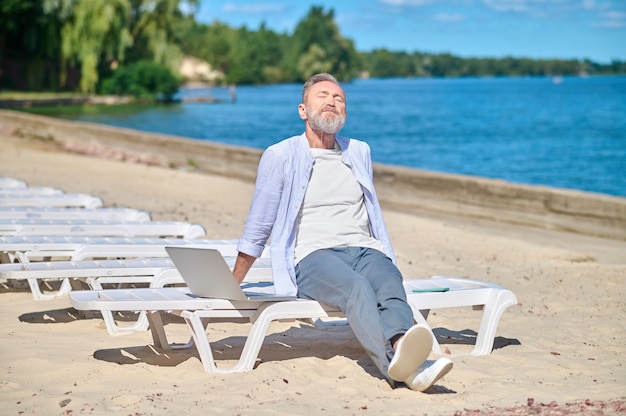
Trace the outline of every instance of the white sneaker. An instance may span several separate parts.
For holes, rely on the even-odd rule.
[[[453,363],[448,357],[442,357],[434,361],[430,360],[425,361],[412,376],[407,379],[405,383],[410,389],[421,392],[426,390],[436,383],[440,379],[446,375],[453,367]]]
[[[396,350],[388,368],[388,374],[390,378],[396,381],[403,382],[408,378],[414,375],[416,370],[428,357],[432,350],[433,339],[429,328],[421,323],[410,328],[399,341]]]

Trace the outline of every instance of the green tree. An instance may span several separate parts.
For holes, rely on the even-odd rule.
[[[127,0],[75,0],[72,18],[65,23],[62,30],[62,54],[65,59],[77,61],[80,65],[81,71],[80,89],[84,92],[94,92],[99,79],[98,66],[103,62],[123,61],[126,49],[132,45],[133,39],[129,30],[130,18],[130,6]]]
[[[332,72],[340,80],[351,80],[364,70],[372,77],[448,76],[527,76],[625,74],[626,62],[615,60],[609,64],[601,64],[588,60],[533,59],[512,57],[498,58],[463,58],[449,54],[409,53],[382,49],[358,53],[351,40],[343,37],[334,19],[334,11],[314,6],[297,25],[292,35],[275,33],[262,24],[256,32],[245,28],[234,29],[217,21],[209,25],[199,24],[192,14],[200,0],[0,0],[0,88],[33,90],[75,88],[78,84],[83,92],[97,91],[101,82],[116,73],[115,68],[146,60],[167,68],[177,76],[181,58],[186,54],[205,60],[224,72],[230,82],[254,84],[281,82],[301,82],[317,71]]]
[[[224,72],[228,72],[231,65],[230,56],[232,47],[237,35],[233,29],[222,23],[216,21],[208,27],[204,37],[203,52],[201,57],[211,63],[215,68]]]
[[[332,61],[325,50],[316,43],[312,43],[305,53],[301,54],[297,62],[297,72],[302,79],[307,79],[316,73],[329,72],[333,72],[333,66]]]
[[[339,80],[348,80],[353,78],[357,75],[360,65],[359,58],[352,41],[341,37],[338,26],[334,23],[334,10],[332,9],[325,13],[322,7],[313,6],[306,17],[297,24],[292,37],[292,45],[293,51],[290,55],[292,68],[299,81],[303,81],[316,72],[321,68],[333,73]]]
[[[285,45],[284,38],[271,30],[267,29],[264,21],[254,36],[254,42],[253,47],[256,49],[257,61],[261,66],[261,78],[263,83],[275,83],[287,80],[285,72],[282,67]]]
[[[56,89],[62,86],[60,73],[59,54],[61,38],[60,32],[61,24],[67,11],[67,1],[60,1],[61,5],[59,13],[52,12],[45,7],[49,1],[33,0],[1,0],[0,8],[0,87],[7,88],[31,90]]]
[[[416,64],[417,61],[415,57],[405,52],[392,52],[386,49],[377,49],[363,56],[366,63],[366,68],[371,76],[380,77],[409,77],[417,75]]]
[[[184,54],[205,60],[206,47],[205,46],[205,37],[208,30],[208,26],[196,22],[193,16],[185,16],[179,23],[178,31],[180,34],[178,40],[178,45]]]
[[[199,0],[45,0],[52,4],[72,3],[72,15],[65,22],[61,33],[63,58],[79,63],[81,70],[81,78],[80,87],[83,92],[93,92],[103,76],[110,75],[115,67],[127,59],[132,62],[144,59],[149,59],[177,74],[182,57],[179,44],[188,20],[183,14],[180,7],[182,3],[186,4],[188,9],[192,10]]]
[[[129,65],[118,68],[113,75],[102,83],[102,92],[106,94],[131,95],[139,99],[146,100],[150,100],[161,99],[165,101],[170,101],[172,97],[178,90],[178,79],[166,68],[151,61],[140,61]]]
[[[262,75],[262,69],[259,60],[259,55],[255,49],[256,44],[254,34],[248,31],[245,26],[237,30],[235,39],[232,43],[229,53],[229,69],[225,76],[228,83],[239,84],[252,84],[261,82]]]
[[[129,0],[131,7],[131,20],[129,29],[136,44],[130,54],[131,60],[135,61],[143,59],[148,59],[168,68],[174,73],[178,73],[183,56],[180,46],[182,42],[181,38],[185,32],[185,17],[180,9],[183,3],[186,9],[192,10],[198,5],[198,0]]]

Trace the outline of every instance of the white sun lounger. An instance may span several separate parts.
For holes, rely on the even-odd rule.
[[[235,256],[237,240],[195,239],[168,238],[112,237],[73,237],[51,236],[0,236],[0,263],[62,260],[82,260],[109,257],[114,258],[137,257],[163,257],[164,247],[170,245],[220,245],[224,248],[220,249],[224,256]],[[149,247],[161,247],[158,252],[149,251]],[[149,255],[129,255],[129,253],[152,253]]]
[[[64,191],[60,189],[51,187],[25,187],[27,188],[8,189],[4,189],[0,188],[0,198],[7,197],[36,196],[56,196],[63,195]]]
[[[406,280],[404,284],[407,291],[407,300],[413,310],[416,321],[427,324],[426,320],[430,309],[465,307],[471,307],[475,310],[482,310],[482,316],[476,338],[474,349],[469,353],[456,355],[461,356],[466,355],[473,356],[490,354],[492,350],[497,326],[502,313],[509,307],[517,304],[517,299],[513,292],[493,283],[471,279],[450,277],[434,276],[427,280]],[[445,292],[414,292],[443,287],[450,289]],[[434,342],[432,351],[438,354],[443,354],[438,342]],[[420,314],[415,313],[418,309]]]
[[[161,246],[151,238],[150,243],[143,244],[139,243],[135,244],[86,245],[78,247],[77,252],[74,257],[82,259],[98,257],[100,260],[89,260],[30,262],[18,255],[22,263],[10,263],[0,264],[0,278],[27,281],[35,300],[46,300],[65,295],[72,290],[70,279],[82,279],[89,283],[101,280],[110,283],[150,283],[164,269],[175,268],[165,251],[165,246],[180,245],[218,249],[227,259],[237,255],[236,240],[164,240]],[[62,280],[59,291],[42,292],[39,285],[46,280]],[[266,250],[258,261],[258,270],[271,265],[269,261],[269,250]],[[262,276],[252,272],[251,279],[271,281],[271,273],[263,272]],[[176,271],[174,281],[170,278],[167,283],[182,283],[180,276]],[[151,257],[137,257],[140,255],[150,255]]]
[[[167,239],[168,243],[159,244],[152,242],[145,244],[135,244],[99,245],[95,244],[91,245],[85,245],[77,249],[73,254],[71,260],[75,261],[106,257],[128,258],[135,257],[170,257],[164,247],[183,245],[191,247],[212,248],[216,248],[226,257],[236,257],[238,253],[237,248],[238,240],[203,240]]]
[[[154,277],[146,276],[140,281],[135,277],[113,277],[103,276],[96,278],[87,278],[86,282],[89,286],[91,290],[106,290],[103,285],[118,284],[128,284],[129,279],[136,283],[148,283],[150,288],[163,288],[170,285],[185,286],[185,282],[179,272],[176,268],[165,268],[155,274]],[[143,310],[135,311],[137,316],[135,321],[131,323],[125,322],[123,326],[118,323],[112,311],[100,311],[106,327],[109,334],[115,336],[123,335],[139,331],[146,331],[149,327],[149,323],[147,311]],[[271,262],[268,257],[261,259],[257,259],[245,277],[244,283],[257,285],[260,284],[266,287],[272,287],[273,281],[271,266]],[[235,257],[224,257],[231,270],[234,267]],[[126,290],[118,287],[118,290]]]
[[[13,178],[5,177],[0,176],[0,189],[23,189],[28,187],[28,185],[25,181]]]
[[[224,248],[220,249],[224,256],[235,256],[237,240],[164,238],[116,237],[73,237],[51,236],[0,236],[0,257],[4,252],[5,258],[0,263],[62,260],[83,260],[95,258],[154,257],[164,257],[164,247],[170,245],[220,245]],[[150,252],[149,247],[158,247]],[[20,253],[18,258],[16,253]]]
[[[205,370],[211,373],[243,372],[252,370],[266,334],[270,323],[280,319],[312,319],[344,316],[341,312],[325,306],[315,301],[300,299],[292,301],[272,302],[244,302],[192,297],[187,288],[146,288],[92,291],[75,291],[70,294],[71,305],[79,310],[120,311],[146,311],[155,347],[167,350],[178,346],[168,343],[160,313],[166,311],[180,314],[187,324]],[[407,296],[417,322],[427,323],[423,311],[432,309],[471,306],[484,309],[474,349],[471,353],[461,355],[486,355],[492,351],[498,320],[506,308],[518,302],[513,293],[497,285],[474,280],[443,277],[434,277],[430,279],[406,281]],[[249,319],[252,325],[240,358],[236,365],[230,368],[217,368],[203,321],[210,318]],[[448,292],[435,292],[413,293],[413,289],[422,289],[443,286],[450,288]],[[440,355],[442,351],[435,337],[433,352]]]
[[[156,274],[167,268],[174,268],[173,264],[169,258],[140,258],[136,259],[115,260],[111,259],[103,260],[65,261],[0,264],[0,278],[6,279],[23,280],[28,281],[34,300],[46,300],[69,294],[72,289],[70,280],[105,277],[114,278],[123,277],[133,284],[152,280]],[[58,280],[62,282],[58,291],[50,293],[43,293],[38,285],[47,280]]]
[[[237,240],[181,240],[171,239],[169,244],[160,245],[151,243],[143,244],[127,244],[125,250],[114,244],[108,245],[95,245],[100,252],[93,251],[91,245],[80,246],[75,257],[81,259],[98,257],[98,260],[53,261],[34,262],[10,263],[0,264],[0,278],[27,281],[35,300],[47,300],[66,295],[72,290],[70,279],[78,279],[86,281],[93,287],[92,282],[121,283],[151,283],[165,269],[176,269],[164,250],[166,246],[179,245],[217,249],[225,258],[234,258],[237,254]],[[250,276],[251,281],[271,281],[271,273],[261,269],[270,267],[269,252],[267,248],[261,257],[256,261]],[[62,280],[61,286],[58,291],[42,292],[39,284],[47,280]],[[177,273],[165,275],[162,282],[156,280],[157,287],[167,284],[184,282],[176,270]],[[151,254],[151,257],[137,257],[142,254]]]
[[[28,282],[34,300],[46,300],[56,298],[68,294],[72,289],[70,280],[75,279],[84,280],[88,278],[111,277],[127,277],[129,282],[136,283],[153,280],[154,276],[164,269],[175,267],[169,258],[139,258],[135,259],[114,260],[110,259],[104,260],[66,261],[19,263],[0,264],[0,278],[10,280],[24,280]],[[48,293],[41,291],[39,284],[48,280],[62,281],[59,290]]]
[[[86,282],[91,289],[103,289],[103,285],[111,285],[146,284],[150,287],[158,288],[168,285],[185,283],[169,258],[138,258],[130,260],[59,261],[53,262],[17,263],[0,265],[0,278],[20,280],[26,280],[35,300],[47,300],[66,295],[72,291],[71,280],[78,280]],[[149,324],[144,312],[140,310],[135,323],[122,326],[118,325],[111,312],[103,311],[102,313],[107,329],[111,335],[121,335],[147,329]],[[246,277],[245,282],[272,282],[271,262],[267,256],[257,260]],[[43,293],[39,285],[48,280],[61,280],[61,285],[59,289],[51,293]],[[202,247],[214,248],[229,254],[236,249],[232,245],[215,243],[217,244],[206,244]],[[224,257],[230,268],[234,267],[235,257]]]
[[[5,207],[0,209],[0,220],[23,219],[67,220],[81,220],[136,221],[151,221],[151,216],[149,212],[127,208],[98,208],[94,209],[80,208],[30,207]]]
[[[61,220],[0,220],[0,235],[11,236],[47,236],[51,235],[62,236],[108,236],[131,237],[172,237],[193,239],[204,236],[206,232],[202,225],[184,222],[165,221],[161,222],[150,221],[146,222],[118,221]]]
[[[0,207],[71,207],[98,208],[103,206],[103,202],[101,198],[85,194],[73,194],[51,195],[17,195],[8,193],[4,196],[0,197]]]

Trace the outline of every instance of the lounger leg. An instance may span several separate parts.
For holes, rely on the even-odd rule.
[[[162,319],[160,311],[148,311],[146,314],[155,347],[160,348],[164,350],[172,350],[166,336]]]
[[[183,311],[181,315],[190,327],[201,360],[206,371],[212,373],[248,372],[253,369],[269,326],[272,321],[281,319],[316,318],[324,318],[329,316],[322,306],[315,302],[306,302],[306,309],[304,302],[269,302],[260,305],[252,319],[252,326],[244,345],[240,359],[235,366],[227,369],[217,368],[202,320],[205,317],[210,317],[212,311]]]
[[[158,348],[165,350],[184,349],[192,347],[194,344],[193,338],[185,344],[174,344],[169,342],[166,335],[162,318],[163,311],[146,311],[146,316],[153,340],[153,345]]]
[[[57,292],[48,293],[44,294],[41,290],[39,285],[42,281],[38,279],[34,278],[28,278],[27,281],[34,299],[37,300],[47,300],[57,298],[57,297],[69,294],[71,291],[71,284],[68,278],[63,279],[60,288]],[[19,263],[31,263],[30,260],[26,254],[22,252],[15,252],[15,257]]]
[[[244,372],[252,370],[269,324],[271,320],[260,319],[253,324],[249,335],[244,346],[241,357],[235,366],[230,368],[218,368],[215,362],[210,343],[208,340],[204,323],[202,321],[203,317],[203,311],[183,311],[181,315],[185,320],[191,330],[193,339],[199,354],[201,361],[206,372],[218,374],[223,373]]]
[[[122,326],[118,325],[114,318],[113,311],[102,310],[101,314],[105,323],[108,333],[113,336],[125,335],[131,333],[139,331],[144,331],[148,329],[149,323],[146,315],[147,311],[142,311],[138,312],[138,317],[136,322],[132,325]],[[103,288],[99,279],[90,277],[85,280],[91,290],[102,290]]]
[[[132,325],[122,326],[118,325],[115,319],[112,311],[101,311],[102,316],[105,322],[105,324],[110,335],[117,336],[124,335],[140,331],[144,331],[148,329],[149,325],[145,310],[137,313],[138,317],[136,322]]]
[[[202,311],[183,311],[181,315],[187,323],[190,329],[202,363],[206,372],[219,374],[220,373],[245,372],[252,370],[271,320],[271,317],[261,317],[253,324],[245,344],[240,358],[236,365],[230,368],[217,368],[210,344],[207,337],[205,327],[202,321],[203,315]]]
[[[51,293],[43,293],[39,287],[40,281],[39,279],[26,279],[29,285],[32,295],[35,300],[48,300],[56,298],[71,293],[71,285],[70,280],[66,278],[62,280],[61,285],[59,290],[55,292]]]
[[[181,314],[191,331],[193,339],[197,349],[201,361],[206,372],[211,373],[220,373],[227,372],[229,371],[220,370],[216,367],[210,344],[208,340],[204,326],[202,322],[202,318],[198,315],[197,311],[183,311]]]
[[[510,290],[503,290],[497,292],[492,300],[485,303],[478,333],[476,339],[475,346],[472,352],[468,354],[473,356],[484,355],[489,355],[492,351],[498,323],[501,316],[507,308],[517,303],[515,295]]]
[[[4,264],[13,263],[13,259],[11,255],[7,252],[0,252],[0,263]]]

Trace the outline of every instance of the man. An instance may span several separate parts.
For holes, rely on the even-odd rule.
[[[432,362],[426,360],[432,348],[432,334],[425,325],[414,325],[412,312],[407,302],[401,274],[395,264],[395,259],[373,183],[373,172],[369,146],[362,141],[336,136],[346,121],[346,99],[344,91],[332,75],[323,73],[312,76],[303,86],[302,102],[298,107],[299,116],[305,123],[305,133],[284,140],[266,149],[259,164],[256,186],[248,218],[238,246],[239,252],[233,274],[240,283],[271,237],[270,250],[276,292],[312,299],[340,309],[344,312],[356,337],[382,373],[394,387],[398,381],[417,391],[425,391],[452,368],[452,361],[444,357]]]

